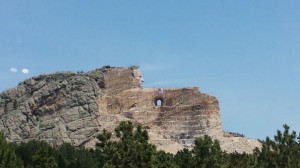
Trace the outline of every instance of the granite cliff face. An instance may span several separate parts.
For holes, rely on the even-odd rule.
[[[260,146],[259,142],[255,140],[247,139],[243,137],[235,137],[223,131],[221,123],[219,104],[216,98],[200,92],[198,88],[142,88],[143,79],[139,70],[135,67],[126,68],[122,67],[114,68],[107,66],[100,69],[84,73],[75,73],[65,72],[39,76],[28,79],[20,83],[16,88],[5,91],[0,96],[0,129],[3,130],[9,141],[19,142],[34,139],[38,139],[46,141],[54,146],[67,142],[77,146],[85,146],[92,147],[95,143],[95,136],[104,128],[111,131],[123,120],[129,120],[135,123],[141,124],[148,129],[152,143],[156,144],[158,148],[173,153],[184,147],[191,147],[195,138],[206,134],[220,141],[222,148],[230,152],[234,151],[243,152],[251,152],[254,147]]]
[[[47,75],[41,75],[21,82],[16,88],[5,91],[1,94],[0,107],[0,129],[3,130],[9,141],[25,141],[33,139],[38,139],[43,140],[55,145],[59,145],[64,142],[68,142],[78,146],[86,144],[100,129],[97,117],[99,116],[97,98],[103,94],[101,87],[104,87],[103,73],[100,69],[83,74],[79,73],[58,73]]]

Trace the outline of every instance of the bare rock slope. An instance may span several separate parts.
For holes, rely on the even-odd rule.
[[[117,126],[120,121],[129,120],[135,123],[141,124],[147,128],[149,132],[151,142],[157,145],[158,149],[162,149],[168,152],[174,153],[178,150],[184,147],[192,147],[194,139],[204,135],[208,135],[220,141],[221,147],[228,152],[252,152],[253,147],[260,147],[259,141],[241,137],[237,137],[227,133],[222,128],[218,100],[214,97],[200,92],[198,88],[194,87],[190,88],[142,88],[143,79],[138,68],[134,67],[111,67],[107,66],[100,69],[84,73],[78,73],[64,72],[46,75],[42,75],[28,79],[20,83],[16,88],[10,89],[0,94],[0,129],[3,130],[9,141],[19,142],[34,139],[38,139],[46,141],[54,146],[67,142],[77,146],[87,146],[92,147],[95,142],[95,136],[104,128],[111,131]]]

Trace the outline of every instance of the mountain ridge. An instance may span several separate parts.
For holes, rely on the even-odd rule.
[[[260,143],[256,140],[249,139],[244,137],[237,137],[224,131],[222,127],[219,104],[217,98],[200,92],[199,87],[171,88],[142,88],[143,78],[140,71],[137,66],[125,67],[115,67],[105,66],[102,68],[83,73],[61,72],[33,77],[21,82],[17,87],[5,91],[0,94],[0,128],[4,133],[9,141],[15,142],[26,141],[33,139],[37,139],[45,141],[54,146],[67,142],[77,146],[93,147],[96,141],[95,137],[103,128],[112,131],[117,126],[120,121],[129,120],[137,124],[141,124],[148,129],[150,137],[150,142],[156,144],[159,149],[174,153],[185,147],[189,148],[193,146],[193,140],[197,137],[208,135],[215,139],[219,140],[223,150],[230,152],[244,152],[251,153],[254,147],[259,147]]]

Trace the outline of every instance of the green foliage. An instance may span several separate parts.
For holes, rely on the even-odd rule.
[[[97,144],[97,149],[101,151],[103,157],[106,161],[104,167],[142,167],[144,168],[151,167],[152,163],[152,159],[155,152],[155,146],[148,143],[149,137],[148,132],[139,125],[135,129],[131,122],[127,121],[123,121],[115,130],[116,137],[120,140],[116,141],[110,141],[111,133],[108,133],[105,129],[97,138],[101,142]]]
[[[273,140],[267,137],[265,141],[262,141],[262,149],[255,149],[253,154],[241,154],[236,152],[232,153],[224,153],[221,149],[218,141],[214,140],[207,136],[195,139],[195,145],[192,150],[185,149],[178,151],[175,155],[161,151],[157,151],[154,145],[148,143],[149,137],[147,131],[140,126],[135,126],[130,122],[122,122],[115,130],[113,134],[105,130],[97,136],[98,142],[95,150],[76,147],[69,144],[62,144],[59,148],[54,148],[44,142],[33,140],[26,143],[23,142],[17,145],[7,143],[3,133],[0,132],[0,168],[57,168],[55,167],[64,168],[122,168],[148,167],[159,168],[242,168],[295,168],[300,167],[300,135],[297,136],[295,131],[290,132],[288,125],[283,125],[284,129],[282,132],[278,130]]]
[[[242,154],[235,152],[234,153],[227,154],[229,153],[224,153],[223,157],[225,162],[223,163],[223,167],[236,168],[241,168],[241,167],[245,168],[249,168],[256,167],[256,161],[255,157],[251,154],[242,153]]]
[[[63,144],[62,144],[58,150],[58,167],[63,168],[94,168],[98,167],[98,163],[96,159],[96,157],[94,157],[94,151],[90,150],[92,151],[82,148],[76,148],[69,144],[65,143]]]
[[[181,166],[178,166],[174,159],[174,158],[173,154],[164,152],[165,151],[159,151],[155,153],[153,161],[153,167],[158,168],[178,168]]]
[[[59,152],[58,159],[58,165],[59,167],[70,168],[75,167],[76,161],[75,156],[76,158],[75,153],[76,149],[71,145],[67,143],[65,143],[61,145],[58,151]]]
[[[261,167],[271,167],[276,168],[283,167],[287,168],[300,167],[300,134],[297,136],[295,131],[289,132],[289,126],[285,125],[283,125],[284,130],[282,133],[279,129],[277,132],[277,135],[274,136],[274,140],[271,140],[268,136],[265,141],[262,141],[262,150],[256,149],[255,154],[257,156],[258,162],[258,166]]]
[[[194,156],[195,164],[197,167],[212,168],[221,167],[222,161],[222,152],[218,141],[214,141],[208,136],[206,135],[202,138],[197,138],[195,141],[195,146],[192,151],[192,153]]]
[[[177,165],[182,168],[190,168],[195,167],[192,152],[185,148],[184,149],[177,152],[174,158]]]
[[[99,149],[104,152],[104,151],[108,150],[107,147],[111,145],[110,144],[111,142],[109,141],[111,137],[112,134],[106,130],[104,129],[101,135],[100,133],[97,137],[97,138],[100,142],[95,145],[99,148],[97,149]]]
[[[32,159],[34,167],[39,168],[55,168],[57,167],[57,163],[55,158],[54,156],[53,149],[50,147],[41,147],[32,157]]]
[[[99,157],[96,155],[92,155],[95,153],[92,151],[90,151],[83,148],[81,148],[76,150],[76,157],[75,157],[77,162],[76,163],[75,167],[78,168],[95,168],[100,167],[98,166],[102,164],[100,163],[99,165],[99,161],[95,159]],[[102,161],[101,159],[100,161]]]
[[[26,143],[23,142],[16,146],[16,153],[22,160],[25,168],[26,167],[32,167],[36,168],[45,167],[50,168],[57,167],[56,156],[55,150],[49,145],[45,142],[33,140]]]
[[[14,149],[12,145],[7,143],[6,139],[3,133],[1,131],[0,134],[0,168],[9,168],[22,167],[21,161],[20,160],[16,155]]]

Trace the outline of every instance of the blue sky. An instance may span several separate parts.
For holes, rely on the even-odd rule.
[[[18,83],[27,78],[41,74],[59,71],[88,71],[105,65],[120,66],[140,65],[145,80],[144,87],[177,87],[198,86],[202,92],[218,97],[220,104],[224,130],[242,133],[249,137],[262,139],[268,136],[273,136],[277,129],[282,129],[282,124],[286,123],[299,133],[300,129],[300,113],[299,109],[300,81],[300,1],[293,0],[289,1],[274,0],[270,1],[235,1],[231,0],[201,1],[170,1],[162,0],[156,1],[134,0],[127,1],[107,0],[74,1],[42,0],[0,0],[0,91],[17,86]],[[12,72],[12,68],[16,68],[18,72]]]

